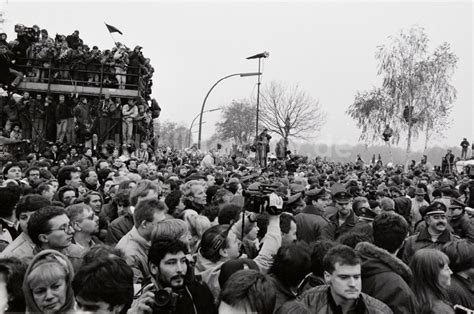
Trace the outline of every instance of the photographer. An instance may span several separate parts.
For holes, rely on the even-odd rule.
[[[134,305],[137,313],[188,313],[192,314],[207,313],[217,313],[214,303],[213,297],[208,287],[203,283],[191,277],[192,270],[188,264],[186,254],[188,253],[186,245],[178,240],[174,239],[158,239],[153,242],[148,253],[148,264],[152,277],[151,279],[152,283],[144,288],[141,296]]]
[[[139,79],[139,68],[145,63],[145,59],[141,51],[142,47],[140,46],[136,46],[129,56],[129,66],[127,70],[127,85],[132,86],[134,87],[138,85]],[[143,70],[142,73],[140,74],[143,74]]]
[[[238,258],[240,254],[242,223],[242,218],[233,225],[220,225],[214,226],[204,232],[201,241],[201,248],[198,254],[196,265],[196,274],[201,275],[204,282],[208,285],[217,301],[221,289],[218,280],[222,264],[229,260]],[[262,273],[266,273],[273,264],[273,257],[277,252],[281,245],[282,241],[282,237],[280,229],[280,213],[283,207],[283,200],[273,192],[268,197],[268,203],[265,209],[269,214],[269,220],[266,233],[262,241],[262,245],[258,255],[254,260]],[[248,224],[248,216],[245,219]]]

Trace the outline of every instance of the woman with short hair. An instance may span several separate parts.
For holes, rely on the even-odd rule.
[[[23,291],[25,296],[26,310],[27,313],[63,313],[73,311],[75,307],[75,301],[71,283],[74,276],[74,271],[72,265],[66,256],[54,250],[44,250],[37,254],[31,262],[26,272],[23,283]]]

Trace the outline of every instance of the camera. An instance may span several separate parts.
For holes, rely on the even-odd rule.
[[[155,302],[154,307],[154,311],[152,312],[158,311],[164,308],[168,308],[171,310],[175,308],[179,297],[180,296],[171,289],[173,288],[166,287],[168,288],[161,289],[157,291],[154,293],[155,297],[154,302]]]
[[[285,201],[287,200],[286,195],[277,191],[280,186],[273,184],[252,184],[248,189],[243,191],[242,194],[244,197],[244,207],[246,211],[257,213],[262,213],[266,211],[272,215],[276,215],[280,214],[283,210],[283,208],[277,208],[274,206],[269,206],[270,202],[270,194],[275,193]]]

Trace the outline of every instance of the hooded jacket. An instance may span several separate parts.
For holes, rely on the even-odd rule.
[[[197,259],[195,267],[195,274],[201,277],[202,282],[206,283],[214,297],[215,304],[217,304],[221,289],[218,279],[219,277],[222,265],[228,260],[226,259],[222,259],[215,263],[209,260],[202,256],[202,255],[199,251],[197,254]]]
[[[367,294],[383,302],[389,306],[394,313],[417,313],[416,299],[409,285],[412,280],[412,273],[409,267],[396,257],[391,255],[389,252],[368,242],[360,242],[355,248],[362,260],[361,268],[362,278],[362,291]]]
[[[74,276],[74,270],[71,263],[66,256],[54,250],[44,250],[35,255],[30,263],[25,274],[23,284],[23,292],[25,297],[26,313],[41,313],[41,311],[34,300],[32,290],[29,284],[28,278],[32,271],[41,265],[48,263],[54,263],[58,265],[58,267],[63,267],[66,274],[66,298],[65,303],[62,308],[58,310],[58,313],[72,312],[75,307],[75,302],[74,295],[71,284]]]

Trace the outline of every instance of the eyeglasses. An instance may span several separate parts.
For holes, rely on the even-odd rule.
[[[47,233],[50,233],[54,231],[62,231],[66,233],[68,233],[68,231],[74,231],[74,229],[71,223],[69,223],[67,224],[62,226],[58,228],[49,230]]]

